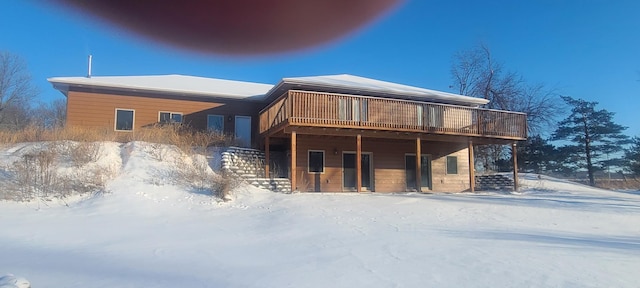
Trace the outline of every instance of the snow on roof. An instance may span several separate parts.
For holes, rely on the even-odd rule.
[[[56,89],[60,90],[65,94],[68,90],[69,86],[90,87],[146,91],[154,92],[173,93],[184,95],[205,96],[244,99],[250,98],[260,100],[274,85],[249,82],[200,77],[180,75],[152,75],[150,76],[94,76],[90,78],[84,77],[60,77],[48,78],[47,80],[53,84]]]
[[[331,75],[321,76],[303,77],[283,78],[282,83],[325,87],[354,90],[368,92],[374,92],[414,98],[422,100],[431,100],[435,101],[455,104],[474,105],[480,105],[487,104],[489,101],[485,99],[432,90],[411,86],[362,77],[346,74],[340,75]]]
[[[462,105],[475,106],[487,104],[489,101],[485,99],[466,96],[378,80],[346,74],[319,76],[283,78],[276,86],[268,84],[181,75],[172,75],[130,76],[94,76],[90,78],[84,77],[58,77],[48,78],[55,88],[66,94],[70,86],[153,92],[168,93],[183,95],[259,100],[265,100],[268,94],[280,93],[278,89],[294,89],[301,86],[324,88],[330,90],[324,92],[358,92],[372,94],[369,96],[384,96],[388,95],[418,100]]]

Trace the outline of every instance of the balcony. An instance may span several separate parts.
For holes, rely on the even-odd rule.
[[[523,140],[527,138],[527,129],[526,114],[514,112],[484,109],[453,105],[438,104],[396,99],[313,92],[290,90],[284,94],[260,112],[260,123],[259,130],[262,135],[271,135],[288,126],[367,130],[376,131],[388,131],[488,138],[488,139]]]

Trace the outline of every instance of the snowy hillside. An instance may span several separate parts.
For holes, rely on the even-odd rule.
[[[202,163],[206,158],[186,159],[173,147],[135,142],[130,144],[102,143],[97,160],[81,165],[59,163],[60,175],[93,175],[88,170],[105,169],[103,187],[106,193],[87,193],[60,201],[0,202],[0,276],[10,273],[27,279],[33,287],[640,287],[640,193],[605,191],[554,179],[525,174],[521,182],[526,186],[520,193],[398,194],[313,193],[279,194],[244,186],[235,190],[235,201],[223,202],[204,191],[176,180],[175,171],[185,167],[176,163]],[[43,143],[13,145],[0,148],[0,183],[8,183],[13,174],[8,167],[20,159],[23,153]]]

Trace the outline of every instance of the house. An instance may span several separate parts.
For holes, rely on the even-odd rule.
[[[67,126],[105,127],[126,133],[134,132],[141,127],[160,122],[181,122],[197,128],[223,132],[236,137],[246,146],[263,150],[267,159],[265,169],[268,175],[281,175],[291,179],[292,188],[303,191],[364,191],[387,192],[410,191],[444,191],[449,192],[474,191],[473,146],[485,144],[514,145],[527,137],[526,115],[522,113],[485,109],[481,108],[488,100],[349,75],[338,75],[285,78],[275,85],[177,75],[89,77],[56,77],[47,80],[67,97]]]

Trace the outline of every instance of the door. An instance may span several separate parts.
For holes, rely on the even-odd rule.
[[[408,190],[417,190],[416,177],[416,155],[407,154],[405,157],[405,168],[406,182],[406,186]],[[422,188],[432,189],[431,176],[431,159],[430,155],[423,154],[421,157],[421,184]]]
[[[250,116],[235,116],[235,138],[238,143],[243,147],[251,147],[251,118]]]
[[[343,189],[346,191],[353,191],[357,190],[356,184],[357,182],[356,159],[356,153],[352,152],[345,152],[343,155]],[[371,153],[361,153],[361,167],[362,173],[361,186],[368,191],[372,191],[372,178]]]

